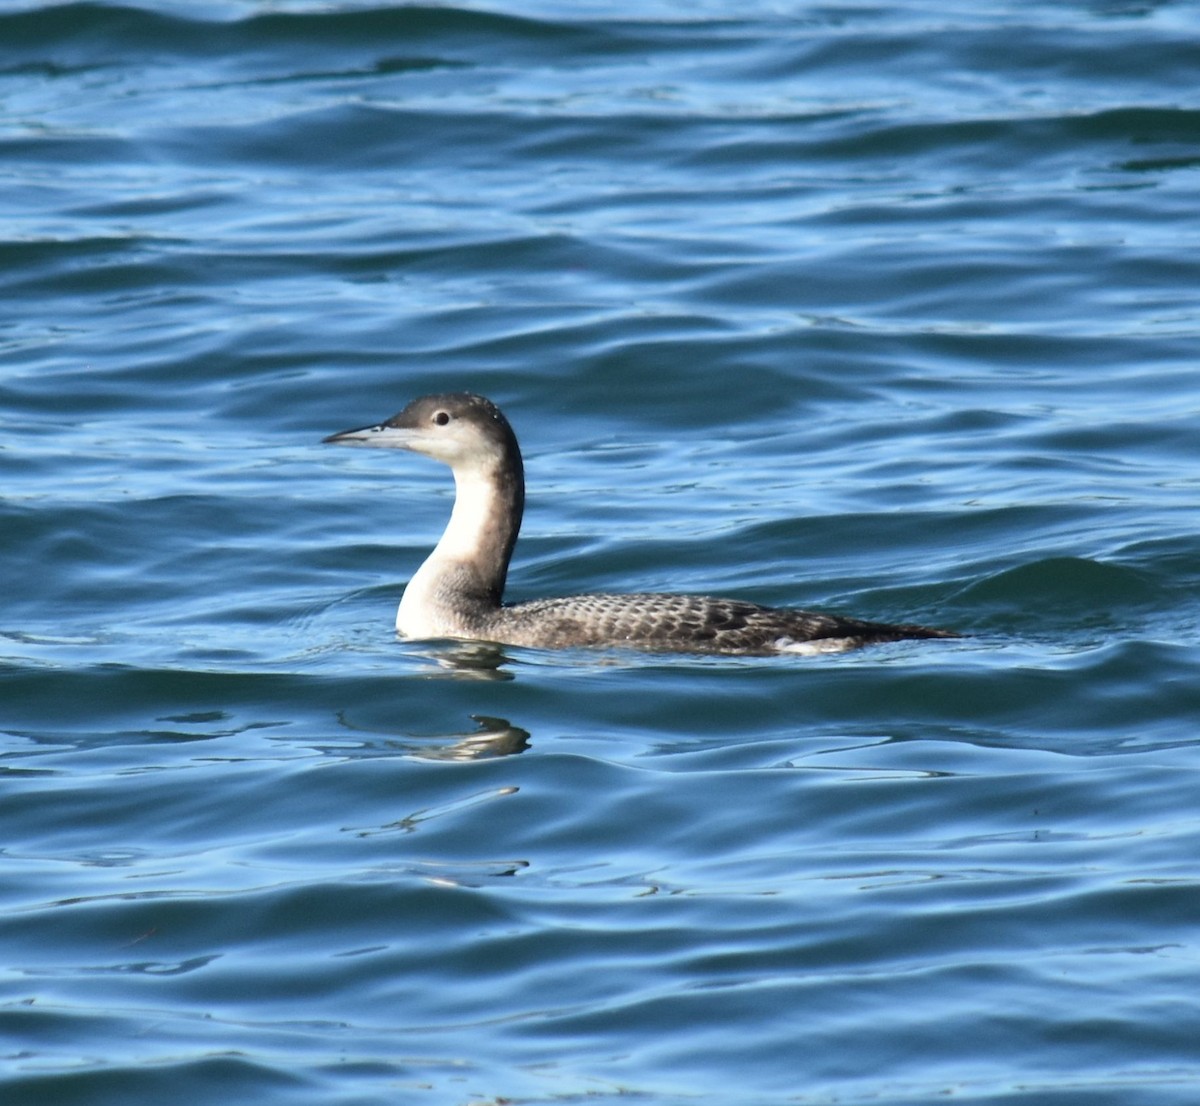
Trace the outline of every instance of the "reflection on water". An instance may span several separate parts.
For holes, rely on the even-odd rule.
[[[513,725],[506,719],[482,715],[470,715],[480,728],[470,732],[453,731],[446,733],[416,735],[406,731],[388,731],[351,722],[342,714],[341,724],[364,738],[357,746],[357,755],[382,756],[406,755],[429,760],[470,760],[499,757],[524,752],[529,746],[530,734],[527,730]],[[328,747],[325,751],[345,755],[345,748]]]
[[[481,728],[477,732],[459,737],[448,745],[440,744],[443,738],[432,739],[408,750],[411,755],[430,760],[470,760],[505,756],[524,752],[529,746],[530,734],[526,730],[512,725],[505,719],[479,715],[472,715]]]
[[[490,680],[511,680],[515,678],[513,673],[503,668],[511,659],[499,645],[491,643],[447,640],[438,642],[420,642],[410,647],[413,655],[432,662],[423,674],[430,678],[447,677],[465,679]]]

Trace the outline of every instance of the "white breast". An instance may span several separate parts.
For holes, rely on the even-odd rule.
[[[467,636],[457,616],[454,599],[462,567],[476,563],[483,553],[482,545],[488,518],[501,508],[493,481],[485,477],[474,467],[463,471],[455,470],[456,495],[451,517],[438,544],[407,585],[396,615],[396,629],[403,636],[416,639]]]

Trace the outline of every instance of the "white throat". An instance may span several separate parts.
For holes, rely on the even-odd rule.
[[[505,508],[494,481],[477,466],[454,470],[456,492],[451,517],[437,545],[408,583],[397,611],[396,630],[404,636],[417,639],[456,636],[462,634],[454,615],[455,599],[464,578],[479,578],[487,569],[485,562],[489,554],[487,538],[501,522],[496,515]]]

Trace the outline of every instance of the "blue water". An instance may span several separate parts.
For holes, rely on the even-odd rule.
[[[1200,100],[1200,6],[1144,0],[840,3],[536,2],[488,6],[146,1],[0,7],[0,580],[0,1099],[7,1105],[148,1104],[864,1103],[1193,1104],[1200,1096],[1200,526]],[[737,659],[475,648],[397,641],[391,625],[403,585],[441,532],[453,494],[447,471],[412,455],[322,448],[322,435],[389,416],[418,393],[465,388],[486,392],[506,409],[525,447],[530,503],[509,586],[514,599],[593,590],[688,590],[961,629],[962,641],[898,643],[840,657]]]

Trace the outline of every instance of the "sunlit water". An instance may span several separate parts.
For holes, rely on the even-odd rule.
[[[161,2],[6,6],[0,12],[0,362],[3,600],[0,610],[0,1096],[6,1104],[744,1103],[1194,1103],[1200,1094],[1200,689],[1197,678],[1200,271],[1200,8],[1149,2],[844,5],[545,3],[490,8]],[[520,599],[579,590],[691,590],[961,629],[963,641],[900,643],[841,657],[736,660],[398,642],[391,625],[401,589],[444,525],[453,489],[446,470],[411,455],[321,448],[322,435],[386,417],[422,391],[482,390],[504,406],[525,446],[530,503],[509,591]]]

